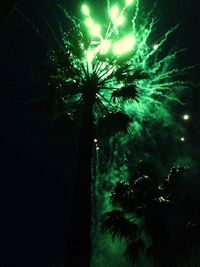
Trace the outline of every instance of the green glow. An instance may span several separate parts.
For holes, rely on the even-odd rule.
[[[96,24],[92,25],[91,24],[90,31],[91,35],[95,37],[100,37],[101,35],[101,29],[100,25]]]
[[[88,64],[91,64],[94,58],[95,54],[93,50],[88,50],[86,54],[87,54],[87,60]]]
[[[126,4],[127,6],[132,4],[133,2],[133,0],[126,0]]]
[[[177,68],[174,63],[175,60],[182,50],[175,51],[171,48],[169,52],[165,47],[168,38],[178,27],[172,28],[165,32],[155,40],[153,36],[156,36],[154,26],[158,20],[152,17],[150,11],[146,16],[140,13],[138,0],[135,0],[135,6],[131,12],[132,17],[126,16],[125,8],[120,12],[118,6],[113,6],[108,15],[109,22],[100,11],[98,21],[102,24],[98,25],[90,16],[89,8],[85,5],[82,6],[82,12],[88,17],[84,17],[83,24],[87,25],[87,29],[88,36],[83,32],[82,25],[74,20],[74,26],[69,35],[63,35],[63,40],[66,53],[69,57],[68,63],[72,65],[73,74],[69,76],[66,70],[66,65],[62,66],[54,53],[51,59],[53,63],[57,68],[58,74],[53,81],[61,81],[67,92],[68,85],[75,84],[79,90],[72,96],[70,95],[72,102],[65,108],[71,111],[72,115],[81,101],[81,89],[84,82],[90,77],[95,74],[99,83],[98,92],[96,95],[97,101],[94,106],[95,124],[100,116],[117,109],[123,111],[130,116],[133,121],[128,130],[134,136],[134,140],[139,143],[142,139],[143,133],[146,138],[152,141],[152,136],[153,126],[157,125],[161,128],[171,126],[173,123],[171,111],[171,105],[175,103],[180,103],[179,96],[188,86],[187,82],[181,80],[180,76],[186,72],[189,68]],[[106,162],[109,168],[107,173],[102,176],[100,172],[95,182],[100,194],[101,204],[104,210],[108,207],[108,192],[102,192],[102,184],[107,184],[109,189],[116,180],[124,179],[128,175],[129,171],[126,164],[126,153],[134,146],[130,145],[130,138],[128,134],[118,135],[117,140],[113,138],[106,149],[110,146],[114,156],[113,162]],[[123,101],[117,97],[115,102],[112,96],[113,92],[119,93],[120,89],[126,86],[126,77],[130,79],[129,83],[134,85],[137,89],[139,96],[139,101],[129,100]],[[104,149],[98,131],[95,134],[94,145],[99,157]],[[126,21],[132,22],[124,25],[124,27],[117,27],[117,20],[120,20],[122,13]],[[179,133],[175,136],[178,143],[185,141],[184,133]],[[137,71],[147,74],[147,78],[137,80]],[[123,153],[117,151],[116,144],[124,149]],[[130,5],[134,1],[126,0],[126,6]],[[124,33],[130,33],[132,34],[124,38]],[[110,241],[110,248],[105,251],[112,249],[113,244]],[[122,76],[116,77],[117,70]],[[98,264],[94,266],[104,267],[105,265]],[[95,160],[95,169],[99,162]],[[107,194],[107,200],[102,198]],[[73,35],[76,38],[68,38]],[[163,28],[162,23],[159,27]],[[71,19],[66,15],[67,19]],[[132,79],[135,75],[136,79]],[[122,264],[119,266],[126,266]]]
[[[134,47],[134,44],[135,46],[136,41],[134,36],[128,36],[122,40],[116,42],[113,47],[113,53],[116,55],[122,55],[122,54],[130,52]]]
[[[120,17],[116,19],[116,26],[119,26],[123,24],[125,20],[124,16],[120,16]]]
[[[85,21],[85,25],[89,27],[92,27],[93,25],[93,20],[91,18],[87,18]]]
[[[100,49],[100,53],[102,54],[106,54],[109,50],[111,46],[111,42],[108,40],[104,40],[101,42]]]
[[[117,17],[119,13],[119,9],[118,6],[116,6],[112,7],[112,9],[110,11],[110,16],[112,20],[115,20]]]
[[[82,4],[82,10],[83,14],[87,15],[88,16],[89,16],[89,12],[90,14],[88,6],[84,4],[83,6]]]

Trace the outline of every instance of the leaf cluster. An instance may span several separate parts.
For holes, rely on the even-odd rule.
[[[159,182],[154,177],[153,167],[141,160],[136,166],[135,172],[130,178],[129,182],[121,181],[116,183],[111,193],[110,200],[113,206],[118,208],[104,214],[102,221],[102,228],[103,232],[110,232],[113,238],[117,238],[124,239],[127,243],[126,253],[134,264],[138,261],[144,252],[146,257],[153,260],[159,266],[173,266],[175,257],[181,254],[187,246],[187,241],[194,242],[200,236],[199,225],[180,223],[171,230],[170,223],[168,216],[172,216],[177,209],[177,201],[174,197],[181,188],[184,178],[188,172],[188,167],[172,167],[166,178]],[[151,242],[146,242],[145,236],[149,238]],[[135,231],[133,235],[133,224]]]

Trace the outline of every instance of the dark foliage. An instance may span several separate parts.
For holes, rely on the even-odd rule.
[[[155,266],[169,267],[173,267],[177,266],[177,259],[184,257],[191,247],[199,242],[200,236],[200,224],[190,223],[185,224],[185,219],[181,222],[175,215],[179,208],[176,201],[179,201],[179,191],[181,191],[181,186],[188,171],[188,167],[173,167],[170,171],[166,179],[160,180],[161,182],[154,178],[153,167],[141,161],[137,165],[134,175],[130,178],[130,182],[117,182],[111,193],[111,203],[115,206],[119,207],[122,211],[114,210],[106,213],[102,223],[104,232],[110,232],[113,237],[118,237],[128,239],[126,252],[134,265],[140,259],[141,253],[154,262]],[[132,233],[132,223],[136,226],[134,236]],[[177,195],[176,199],[174,196],[175,191]],[[146,243],[146,237],[150,240]]]
[[[122,98],[124,100],[133,100],[137,101],[139,100],[139,96],[138,91],[136,85],[127,85],[129,86],[125,86],[119,89],[113,91],[112,93],[112,97],[114,101],[115,103],[116,101],[117,96],[118,98]]]
[[[120,210],[114,210],[104,214],[104,216],[102,224],[102,230],[104,233],[109,232],[111,232],[112,236],[113,239],[117,238],[121,239],[123,238],[126,240],[136,237],[138,232],[138,226],[135,224],[129,221]]]
[[[124,210],[131,211],[133,210],[134,206],[136,206],[135,200],[134,196],[133,191],[128,183],[124,182],[117,182],[111,193],[111,203],[115,206],[119,206],[123,208]]]
[[[126,114],[120,111],[116,112],[110,113],[109,114],[105,116],[100,118],[98,123],[98,127],[101,133],[111,135],[119,132],[122,131],[126,132],[128,130],[128,126],[131,121],[130,117]]]

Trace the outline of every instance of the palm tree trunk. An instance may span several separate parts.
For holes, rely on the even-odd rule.
[[[93,103],[85,108],[85,112],[82,119],[82,125],[81,130],[79,147],[80,149],[79,154],[79,158],[77,174],[77,178],[75,184],[75,193],[73,197],[72,209],[71,218],[71,228],[70,230],[71,234],[69,238],[69,244],[67,261],[65,265],[67,267],[71,267],[90,266],[91,248],[91,235],[90,237],[91,229],[91,182],[92,176],[91,172],[93,140]]]

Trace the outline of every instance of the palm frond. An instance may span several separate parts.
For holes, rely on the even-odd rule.
[[[142,176],[138,178],[138,179],[134,181],[133,187],[134,191],[137,195],[137,193],[142,193],[143,195],[147,195],[152,196],[153,199],[156,189],[153,183],[151,178],[149,176],[145,175]]]
[[[114,74],[116,79],[119,81],[124,81],[124,80],[126,76],[126,72],[128,71],[129,65],[126,63],[123,64],[123,65],[117,68]]]
[[[172,167],[169,173],[167,178],[164,180],[161,186],[161,192],[162,192],[167,195],[171,195],[175,192],[176,192],[178,188],[180,188],[181,185],[187,172],[190,169],[187,167],[182,167],[178,166],[176,167]]]
[[[103,232],[106,233],[111,233],[113,239],[118,238],[121,240],[122,239],[128,240],[131,239],[136,238],[139,229],[137,225],[131,222],[125,217],[123,212],[119,210],[113,210],[104,214],[101,226]]]
[[[131,85],[125,86],[116,90],[115,89],[112,93],[112,96],[111,96],[114,102],[116,102],[116,98],[122,98],[124,100],[132,100],[139,101],[139,95],[137,87],[135,84],[133,84]]]
[[[111,203],[116,206],[119,206],[125,210],[129,211],[133,211],[134,208],[136,204],[135,201],[133,193],[133,191],[128,183],[124,182],[118,182],[113,189],[111,193]]]
[[[128,126],[131,121],[130,117],[126,114],[120,111],[116,112],[112,112],[105,116],[100,118],[98,122],[98,127],[100,131],[104,134],[112,135],[116,133],[124,131],[125,133],[128,129]]]
[[[141,239],[138,239],[130,241],[125,251],[125,254],[129,257],[132,262],[136,264],[139,260],[143,253],[144,253],[145,245],[144,241]]]
[[[131,177],[130,183],[133,180],[134,183],[134,180],[144,175],[148,176],[153,178],[154,175],[155,177],[154,168],[151,163],[146,160],[140,160],[136,165],[134,169],[134,172],[133,177]]]
[[[149,78],[149,74],[141,70],[138,69],[130,71],[130,74],[128,75],[126,80],[128,81],[126,82],[131,82],[131,83],[135,81],[148,79]]]
[[[116,79],[121,82],[121,81],[127,83],[135,84],[136,82],[140,80],[144,80],[149,78],[149,74],[139,69],[130,69],[130,66],[128,64],[124,64],[116,70],[114,74]]]

